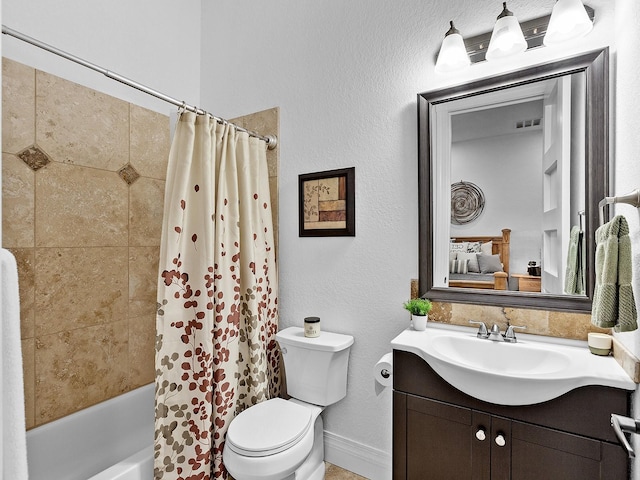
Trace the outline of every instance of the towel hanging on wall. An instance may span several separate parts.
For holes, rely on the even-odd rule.
[[[596,229],[596,243],[595,266],[596,281],[593,301],[591,322],[595,325],[602,328],[613,328],[619,332],[637,330],[637,311],[631,282],[632,278],[632,257],[628,223],[623,215],[618,215],[609,222]]]
[[[17,264],[13,254],[5,249],[0,249],[0,300],[1,307],[0,328],[2,344],[0,350],[2,354],[0,358],[1,384],[0,393],[1,428],[0,471],[2,479],[23,480],[28,479],[27,466],[26,438],[22,359],[20,333],[20,319],[19,298]]]

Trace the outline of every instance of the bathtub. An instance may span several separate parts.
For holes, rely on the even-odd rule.
[[[154,385],[150,384],[55,421],[27,431],[27,449],[29,473],[29,480],[153,480],[154,391]]]

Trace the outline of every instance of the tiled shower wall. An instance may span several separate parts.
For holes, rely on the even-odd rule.
[[[156,296],[156,287],[165,177],[170,135],[168,117],[3,58],[3,155],[2,159],[3,247],[12,251],[18,262],[21,309],[21,327],[27,428],[38,426],[153,381]],[[278,109],[272,109],[241,120],[248,127],[278,134]],[[273,204],[277,219],[277,152],[269,152]]]

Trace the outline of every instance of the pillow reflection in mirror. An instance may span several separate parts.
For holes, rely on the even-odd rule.
[[[467,252],[468,244],[468,242],[451,242],[450,245],[450,251],[461,252]]]
[[[499,255],[490,255],[480,254],[476,256],[479,265],[480,273],[486,274],[490,273],[499,272],[503,272],[503,267]]]
[[[467,248],[467,252],[480,253],[481,251],[482,242],[478,241],[476,242],[469,242]]]
[[[477,258],[479,254],[473,253],[463,252],[459,252],[457,256],[457,261],[464,260],[468,260],[468,273],[480,273],[480,269]]]
[[[468,268],[469,260],[467,259],[465,260],[456,260],[450,261],[450,273],[465,274],[469,273],[468,272]]]

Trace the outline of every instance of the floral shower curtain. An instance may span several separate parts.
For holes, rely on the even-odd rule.
[[[156,386],[154,468],[156,480],[228,478],[221,460],[226,431],[232,418],[245,408],[279,394],[278,358],[275,338],[278,322],[276,265],[266,157],[266,142],[237,131],[229,124],[220,124],[208,116],[184,112],[179,119],[171,148],[166,185],[159,272],[156,353]]]

